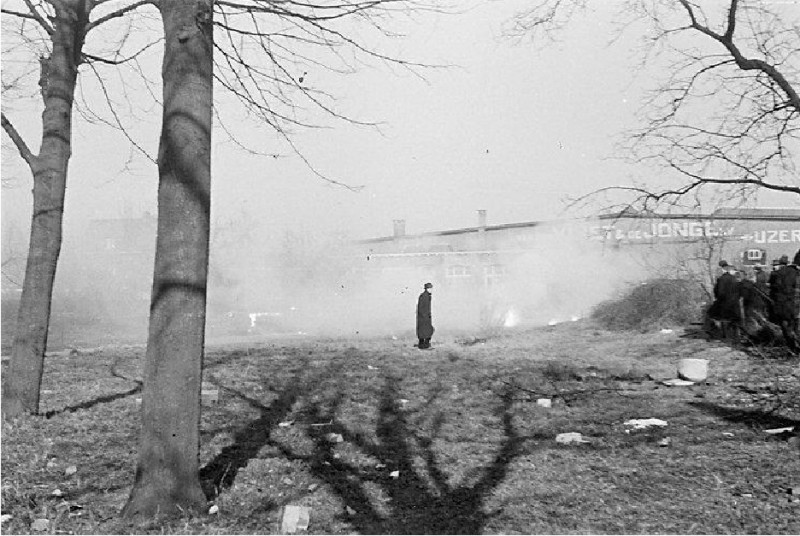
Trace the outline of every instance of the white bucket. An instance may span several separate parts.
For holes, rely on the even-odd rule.
[[[678,368],[678,376],[681,378],[689,381],[698,382],[704,381],[708,375],[708,360],[704,359],[689,358],[680,360]]]

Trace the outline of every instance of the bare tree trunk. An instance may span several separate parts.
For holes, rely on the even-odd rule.
[[[43,132],[39,155],[26,154],[24,143],[12,136],[24,159],[29,163],[33,176],[33,208],[28,256],[9,371],[5,374],[2,395],[2,413],[4,418],[12,418],[28,413],[37,413],[49,324],[53,286],[62,239],[62,224],[68,163],[71,155],[71,118],[77,74],[89,11],[85,0],[59,3],[53,23],[52,51],[49,57],[40,59],[41,70],[40,85],[44,103],[42,118]],[[4,116],[3,127],[8,131],[13,128]]]
[[[143,519],[205,509],[206,501],[199,482],[199,440],[200,394],[204,340],[210,213],[210,147],[212,116],[212,61],[211,0],[162,0],[159,4],[165,32],[165,52],[162,70],[164,89],[163,121],[159,152],[158,230],[148,343],[145,362],[141,436],[134,487],[122,513],[123,517]]]

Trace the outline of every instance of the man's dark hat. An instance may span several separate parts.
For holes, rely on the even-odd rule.
[[[782,255],[779,260],[779,264],[787,265],[789,263],[787,255]]]
[[[428,282],[429,283],[425,283],[424,286],[425,289],[432,288],[434,288],[433,287],[432,283]]]
[[[726,260],[723,260],[719,261],[719,266],[724,268],[725,267],[729,266],[728,262]]]

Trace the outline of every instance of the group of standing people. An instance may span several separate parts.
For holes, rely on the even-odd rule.
[[[738,340],[743,328],[746,332],[750,326],[762,327],[767,319],[780,327],[786,343],[793,352],[800,352],[798,328],[798,319],[800,312],[800,249],[791,263],[786,254],[774,262],[772,270],[768,275],[762,267],[757,266],[752,274],[742,274],[724,260],[719,263],[723,271],[716,281],[714,288],[714,302],[708,312],[708,317],[721,323],[723,337]]]

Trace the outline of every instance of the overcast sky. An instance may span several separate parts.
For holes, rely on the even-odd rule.
[[[476,210],[487,209],[490,224],[558,218],[564,214],[566,196],[577,196],[603,186],[622,184],[654,170],[635,169],[613,159],[613,144],[623,129],[635,127],[633,113],[640,104],[643,88],[653,85],[652,73],[635,73],[634,34],[607,47],[615,31],[613,23],[618,2],[601,2],[574,20],[557,44],[544,47],[502,39],[502,25],[528,1],[491,1],[473,3],[474,7],[461,15],[421,15],[415,25],[403,24],[410,35],[392,44],[404,57],[428,63],[453,65],[446,69],[422,70],[425,79],[377,65],[335,82],[311,69],[307,84],[320,83],[337,97],[337,111],[358,119],[382,122],[381,130],[319,118],[331,128],[296,133],[293,139],[308,160],[324,175],[362,189],[357,193],[324,183],[279,142],[265,138],[265,151],[280,153],[280,158],[247,155],[214,132],[212,219],[232,219],[244,211],[261,226],[281,232],[287,228],[316,233],[332,230],[357,238],[391,235],[393,219],[405,219],[410,233],[476,225]],[[124,166],[131,146],[120,134],[76,123],[75,143],[70,169],[66,217],[68,225],[91,218],[156,211],[156,167],[139,157],[128,167]],[[23,230],[29,225],[30,177],[11,150],[3,149],[3,177],[18,177],[15,188],[2,190],[3,222],[21,220]],[[36,147],[38,114],[24,118],[18,109],[7,112]],[[160,113],[156,109],[147,120],[152,131],[143,130],[144,145],[155,154]],[[242,112],[230,110],[230,118]]]

